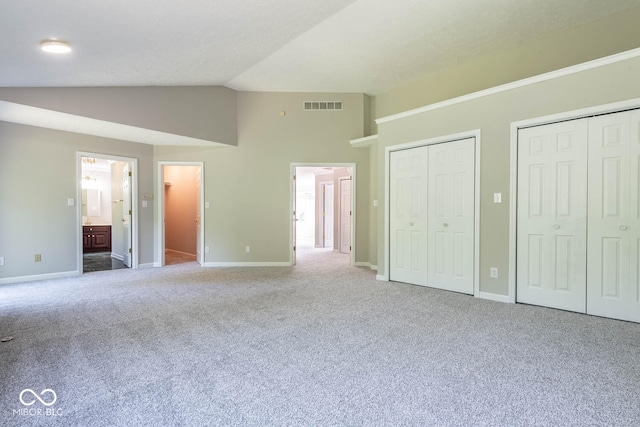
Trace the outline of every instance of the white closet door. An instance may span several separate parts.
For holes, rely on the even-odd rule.
[[[587,119],[566,122],[529,128],[520,130],[518,138],[518,189],[517,212],[517,301],[527,303],[580,312],[586,312],[586,282],[587,152]]]
[[[631,262],[630,277],[630,295],[629,320],[636,322],[640,322],[640,110],[635,110],[630,113],[630,135],[631,139],[630,146],[631,175],[630,180],[630,197],[631,217],[629,226],[630,242],[630,258]]]
[[[589,119],[589,199],[588,280],[587,313],[626,320],[630,319],[632,304],[637,298],[638,240],[638,134],[631,136],[631,112],[624,112],[600,116]],[[632,280],[636,283],[633,287]]]
[[[390,280],[421,285],[427,285],[427,220],[426,207],[428,146],[399,151],[390,152]]]
[[[474,154],[475,139],[468,139],[429,146],[428,201],[428,286],[470,294],[474,292],[473,272],[474,258]]]

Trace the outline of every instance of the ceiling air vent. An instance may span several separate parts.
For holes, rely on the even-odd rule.
[[[343,105],[342,101],[304,101],[304,111],[317,111],[338,110],[343,110]]]

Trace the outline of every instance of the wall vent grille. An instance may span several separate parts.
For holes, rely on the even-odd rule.
[[[305,101],[302,108],[306,111],[332,111],[343,110],[343,101]]]

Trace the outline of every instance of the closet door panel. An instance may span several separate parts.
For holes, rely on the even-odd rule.
[[[574,311],[585,312],[586,283],[587,149],[587,120],[577,120],[519,130],[518,146],[517,254],[517,301]]]
[[[630,231],[633,227],[632,220],[631,194],[637,191],[637,163],[630,155],[631,148],[630,129],[630,112],[625,112],[594,117],[589,119],[589,201],[588,272],[587,313],[626,320],[629,316],[629,303],[632,299],[630,281],[633,268],[630,264],[632,245]],[[632,183],[631,178],[636,174],[636,185]]]

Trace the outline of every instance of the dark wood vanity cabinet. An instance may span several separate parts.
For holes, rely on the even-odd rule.
[[[83,227],[83,252],[111,252],[111,225],[87,225]]]

